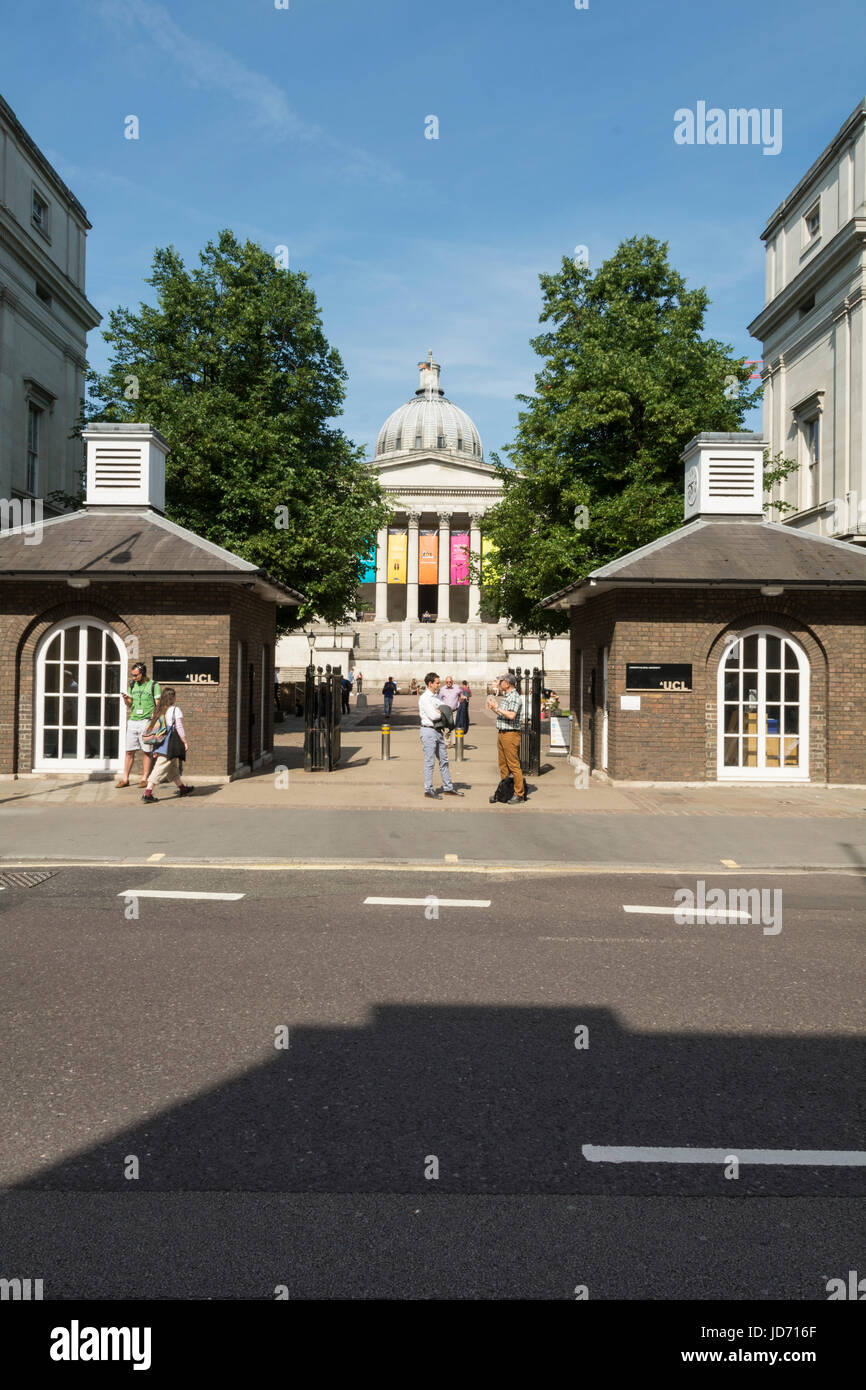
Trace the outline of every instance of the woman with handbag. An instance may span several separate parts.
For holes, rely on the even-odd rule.
[[[188,750],[181,710],[176,703],[176,693],[174,688],[166,687],[159,698],[153,716],[141,737],[143,742],[151,747],[155,755],[155,763],[142,798],[145,805],[154,803],[153,787],[165,779],[173,781],[177,788],[177,795],[182,797],[194,790],[184,783],[181,777],[180,769]]]

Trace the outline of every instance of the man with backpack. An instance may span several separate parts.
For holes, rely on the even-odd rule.
[[[507,804],[518,805],[525,801],[525,785],[520,762],[520,731],[523,701],[516,687],[516,678],[507,672],[498,681],[499,695],[488,697],[487,706],[496,713],[498,763],[501,778],[500,785],[508,778],[513,778],[514,794],[508,799]],[[495,793],[490,799],[491,805],[502,798]]]

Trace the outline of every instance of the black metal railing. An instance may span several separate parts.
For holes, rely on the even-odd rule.
[[[341,754],[341,668],[328,665],[324,668],[309,666],[306,672],[304,709],[304,771],[333,770],[338,766]]]
[[[523,711],[521,727],[520,762],[524,774],[539,775],[541,762],[541,705],[542,675],[538,668],[523,671],[519,666],[516,670],[517,688],[523,699]]]

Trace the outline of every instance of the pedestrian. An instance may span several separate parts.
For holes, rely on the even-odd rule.
[[[468,733],[470,721],[469,716],[469,701],[471,697],[471,690],[466,680],[461,682],[459,693],[459,700],[455,715],[455,729],[463,732],[464,736]]]
[[[358,695],[363,693],[362,685],[363,679],[363,675],[361,671],[356,671],[355,676],[355,690]]]
[[[520,762],[520,730],[523,701],[516,687],[516,678],[509,672],[498,679],[499,696],[488,696],[487,707],[497,713],[497,748],[500,777],[503,781],[509,774],[514,780],[514,794],[506,804],[518,805],[525,801],[525,785]],[[490,798],[491,804],[498,799],[494,796]]]
[[[182,797],[194,790],[182,781],[181,766],[189,749],[181,711],[176,702],[175,688],[166,687],[158,700],[152,717],[142,737],[152,745],[156,761],[148,780],[142,800],[145,804],[153,804],[155,800],[153,793],[154,787],[164,780],[171,780],[177,788],[177,796]]]
[[[349,676],[343,676],[340,681],[341,693],[341,712],[348,715],[350,707],[349,703],[352,686],[351,680]]]
[[[436,799],[437,794],[433,787],[434,762],[438,759],[444,794],[463,797],[464,793],[454,788],[451,779],[447,750],[443,735],[441,709],[445,702],[440,697],[441,680],[436,673],[431,672],[425,678],[425,690],[419,698],[418,704],[421,727],[420,738],[424,753],[424,765],[425,797]]]
[[[455,684],[452,676],[448,674],[440,691],[440,698],[452,711],[455,716],[460,700],[460,688]],[[456,717],[452,725],[443,730],[446,747],[450,748],[454,745],[455,737]]]
[[[124,769],[122,776],[116,780],[115,787],[128,787],[136,750],[141,749],[143,756],[143,773],[138,785],[142,788],[146,787],[153,766],[153,756],[150,746],[142,741],[141,735],[147,727],[161,694],[160,684],[147,678],[147,669],[145,663],[137,661],[131,667],[131,680],[127,692],[122,695],[127,710],[126,745]]]
[[[390,716],[394,697],[397,692],[397,687],[392,676],[389,676],[382,689],[382,693],[384,698],[384,712],[386,716]]]

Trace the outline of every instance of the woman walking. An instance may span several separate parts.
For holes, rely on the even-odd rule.
[[[155,765],[148,779],[142,801],[146,804],[154,803],[153,787],[164,780],[171,780],[177,788],[177,795],[181,797],[190,793],[193,789],[184,783],[181,777],[180,766],[185,758],[188,747],[181,711],[176,702],[175,688],[167,687],[162,692],[147,728],[141,736],[143,741],[154,749]]]

